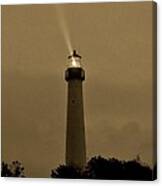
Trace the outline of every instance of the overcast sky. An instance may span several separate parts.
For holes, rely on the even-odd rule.
[[[86,79],[83,86],[87,153],[87,159],[95,155],[101,155],[105,157],[115,157],[121,159],[134,159],[138,153],[144,162],[152,164],[152,128],[154,127],[153,118],[153,103],[152,96],[153,81],[152,24],[152,2],[147,2],[143,3],[113,3],[91,4],[81,4],[61,5],[60,7],[69,36],[73,48],[77,49],[79,53],[83,57],[82,61],[86,74]],[[8,162],[12,160],[18,160],[22,162],[25,167],[25,176],[49,177],[51,169],[56,167],[60,164],[64,164],[65,154],[66,110],[67,94],[67,84],[64,78],[64,73],[68,61],[67,57],[69,53],[60,24],[62,18],[58,17],[56,5],[28,5],[2,6],[2,159]]]

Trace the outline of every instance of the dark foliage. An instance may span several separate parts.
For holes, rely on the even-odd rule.
[[[113,179],[113,180],[117,179],[124,180],[124,179],[129,180],[153,180],[152,171],[150,167],[137,160],[126,161],[122,161],[114,158],[111,158],[107,159],[100,156],[96,157],[94,157],[89,160],[87,164],[83,170],[76,169],[76,168],[63,165],[59,166],[56,170],[52,170],[51,178],[76,178],[95,179]]]
[[[85,176],[87,176],[87,178],[98,179],[116,179],[117,175],[118,176],[120,177],[117,179],[122,179],[123,169],[122,163],[119,160],[115,159],[110,159],[108,160],[99,156],[97,157],[93,157],[87,164],[85,168]]]
[[[51,171],[51,177],[54,178],[80,178],[81,176],[80,169],[77,169],[71,166],[68,166],[62,165],[60,166],[54,170]]]
[[[24,174],[24,168],[20,162],[18,161],[14,161],[10,164],[3,162],[2,161],[1,172],[1,177],[25,177]]]

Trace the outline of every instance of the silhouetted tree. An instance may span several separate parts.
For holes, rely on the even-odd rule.
[[[4,177],[25,177],[24,174],[24,168],[20,162],[18,161],[14,161],[10,164],[3,162],[2,161],[1,172],[1,176]]]
[[[56,167],[56,170],[52,170],[51,173],[51,177],[54,178],[80,178],[81,176],[81,174],[80,169],[75,168],[71,166],[60,165],[57,169]]]
[[[150,180],[154,179],[151,177],[153,177],[151,168],[149,166],[142,164],[141,163],[134,160],[130,160],[132,161],[128,161],[123,164],[124,172],[123,170],[124,175],[123,179],[139,180]]]
[[[51,178],[76,178],[97,179],[117,179],[124,180],[122,179],[133,180],[152,180],[157,177],[153,177],[152,171],[150,167],[141,162],[139,159],[135,159],[130,161],[123,161],[113,158],[111,158],[107,159],[100,156],[98,156],[90,159],[87,163],[83,170],[80,170],[73,167],[62,165],[55,169],[57,170],[52,170]]]
[[[94,157],[89,161],[88,162],[85,168],[84,174],[88,177],[86,178],[99,179],[117,179],[118,176],[118,179],[122,179],[123,169],[122,164],[123,163],[118,160],[114,158],[108,160],[99,156],[98,157]]]

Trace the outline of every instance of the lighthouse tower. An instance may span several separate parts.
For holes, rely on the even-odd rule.
[[[68,91],[67,112],[67,119],[66,140],[66,165],[71,166],[78,168],[83,168],[86,162],[86,151],[85,136],[84,117],[83,102],[82,83],[85,79],[85,73],[81,66],[81,56],[77,55],[75,50],[74,50],[72,55],[68,57],[69,63],[68,62],[68,67],[65,72],[65,80],[67,81],[68,85]]]

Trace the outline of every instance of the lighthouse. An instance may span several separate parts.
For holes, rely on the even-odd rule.
[[[83,97],[83,88],[82,86],[85,79],[85,72],[82,67],[81,62],[81,56],[77,54],[75,50],[74,50],[72,56],[71,54],[68,58],[68,66],[65,72],[65,79],[67,82],[67,115],[66,136],[66,164],[67,166],[71,166],[82,169],[86,162],[86,152],[85,131],[84,118]]]

